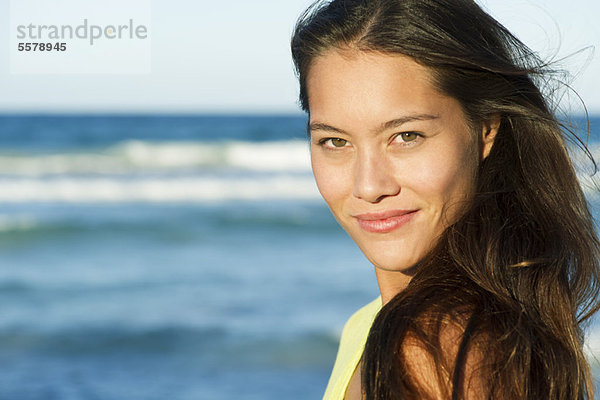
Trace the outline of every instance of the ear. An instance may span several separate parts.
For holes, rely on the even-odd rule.
[[[484,160],[489,154],[491,150],[493,145],[500,126],[501,118],[499,114],[494,114],[488,119],[484,120],[482,124],[481,141],[481,160]]]

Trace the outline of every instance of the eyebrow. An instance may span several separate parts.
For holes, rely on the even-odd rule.
[[[439,115],[423,114],[416,114],[401,117],[388,121],[380,125],[380,127],[375,131],[378,133],[387,130],[400,127],[402,125],[409,122],[416,121],[434,120],[439,118]],[[314,122],[308,124],[308,135],[311,131],[320,130],[335,133],[347,134],[347,132],[342,129],[323,123],[318,122]]]

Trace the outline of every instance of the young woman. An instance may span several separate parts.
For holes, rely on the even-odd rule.
[[[594,230],[594,224],[565,146],[568,133],[554,117],[550,98],[542,93],[551,71],[521,42],[471,0],[335,0],[315,3],[299,20],[292,41],[292,51],[300,83],[300,103],[309,116],[312,167],[320,191],[335,217],[375,267],[381,298],[361,309],[346,324],[325,399],[582,399],[594,396],[589,367],[583,354],[583,324],[598,308],[600,246]]]

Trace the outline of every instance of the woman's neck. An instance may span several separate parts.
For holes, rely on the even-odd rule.
[[[385,270],[377,267],[375,267],[375,272],[382,300],[382,305],[387,304],[390,300],[407,287],[413,275],[413,270],[411,273],[396,271]]]

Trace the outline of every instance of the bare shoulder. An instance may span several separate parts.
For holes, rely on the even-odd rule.
[[[487,398],[484,382],[486,382],[484,368],[489,341],[487,335],[475,331],[470,323],[471,318],[464,316],[445,316],[439,320],[439,325],[434,328],[430,326],[427,333],[422,332],[409,332],[402,344],[401,350],[404,361],[405,372],[418,387],[424,398],[440,399],[445,398],[452,398],[452,392],[456,391],[461,399],[476,400]]]

